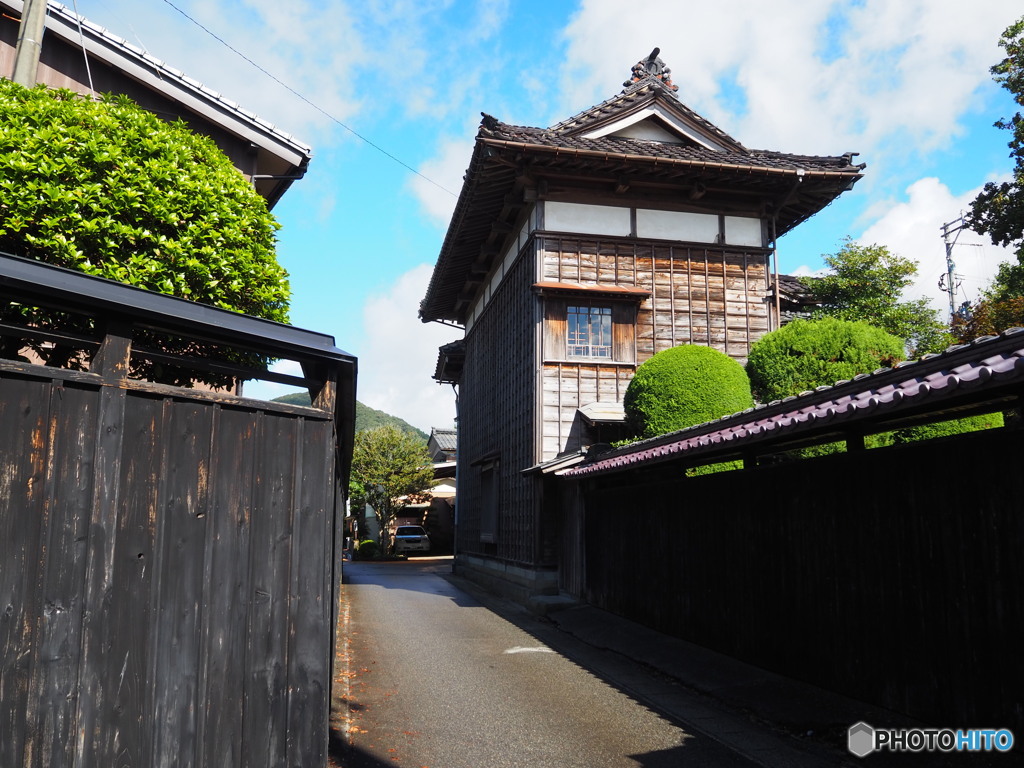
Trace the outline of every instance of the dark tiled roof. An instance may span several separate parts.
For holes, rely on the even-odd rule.
[[[811,292],[798,276],[786,275],[779,275],[779,305],[781,313],[781,323],[785,324],[796,319],[808,318],[817,306],[812,300]]]
[[[193,92],[208,102],[215,102],[221,111],[229,113],[240,121],[256,126],[296,152],[308,157],[311,153],[311,148],[248,110],[129,42],[81,16],[71,9],[54,0],[48,0],[47,8],[48,22],[47,29],[60,35],[76,46],[81,46],[80,30],[90,41],[97,40],[96,45],[88,46],[89,52],[105,61],[110,57],[117,57],[140,71],[154,74],[153,83],[164,82],[166,91],[175,88]],[[125,64],[114,64],[125,71],[134,71]]]
[[[582,132],[646,106],[651,102],[652,97],[664,100],[670,99],[674,109],[678,111],[724,143],[731,144],[736,148],[743,149],[742,145],[724,131],[711,123],[678,100],[673,91],[657,78],[648,77],[625,88],[623,92],[553,126],[548,131],[557,134],[569,134]]]
[[[585,476],[674,459],[709,459],[713,456],[733,456],[765,444],[774,446],[790,441],[835,435],[837,440],[856,425],[871,426],[878,432],[905,423],[931,421],[938,414],[954,417],[957,409],[994,405],[994,411],[1010,397],[1016,398],[1024,384],[1024,329],[1014,328],[994,337],[984,337],[969,344],[954,346],[942,354],[929,356],[824,387],[680,431],[627,446],[608,453],[597,460],[559,473],[569,476]]]
[[[442,451],[449,451],[454,452],[457,448],[457,431],[453,429],[432,428],[431,433],[431,437],[436,444],[438,449]]]
[[[611,136],[589,138],[542,129],[508,125],[492,119],[489,128],[479,132],[481,138],[495,142],[503,141],[541,148],[567,149],[607,156],[616,155],[640,159],[672,160],[695,165],[789,171],[802,170],[806,173],[839,173],[856,176],[864,166],[852,164],[853,154],[830,157],[799,155],[762,150],[721,151],[694,144],[677,144]]]

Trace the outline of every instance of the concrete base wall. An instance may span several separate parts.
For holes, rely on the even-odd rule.
[[[554,568],[531,568],[477,555],[461,554],[456,556],[453,569],[456,575],[466,578],[493,593],[527,606],[538,597],[558,595],[558,570]]]

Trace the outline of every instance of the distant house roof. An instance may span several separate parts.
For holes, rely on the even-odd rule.
[[[781,323],[785,324],[795,319],[807,318],[818,305],[813,301],[810,289],[803,283],[800,277],[789,275],[779,275],[779,301],[781,313]]]
[[[676,199],[698,200],[721,189],[773,200],[777,236],[785,233],[826,206],[861,177],[864,165],[853,163],[854,153],[822,157],[748,149],[679,101],[657,55],[634,66],[633,76],[622,93],[548,129],[514,126],[484,114],[457,205],[420,312],[422,321],[443,320],[463,323],[472,296],[528,200],[544,193],[527,189],[544,178],[581,179],[623,192],[633,187],[672,192]]]
[[[739,457],[758,450],[782,450],[788,445],[844,439],[852,433],[868,434],[920,423],[1005,408],[1018,400],[1024,385],[1024,329],[1014,328],[993,337],[984,337],[969,344],[955,346],[940,355],[932,355],[860,376],[700,425],[609,451],[589,462],[559,472],[565,476],[583,477],[674,460],[695,463]]]
[[[455,451],[457,448],[457,431],[453,429],[432,428],[430,437],[436,444],[439,449],[445,451]]]
[[[82,63],[83,40],[97,92],[126,93],[146,109],[161,114],[166,103],[176,105],[175,116],[182,116],[196,131],[209,135],[222,146],[242,172],[253,178],[255,186],[272,207],[294,180],[302,176],[311,158],[311,148],[220,94],[57,2],[49,0],[38,81],[49,85],[88,93],[88,84]],[[10,74],[13,64],[13,49],[23,5],[22,0],[0,0],[0,73]],[[218,132],[230,134],[243,149],[232,153],[219,140]],[[127,81],[142,87],[125,88]],[[251,153],[251,157],[239,156],[239,151]]]

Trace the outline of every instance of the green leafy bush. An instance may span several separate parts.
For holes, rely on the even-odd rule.
[[[359,559],[372,559],[377,556],[379,549],[377,542],[371,539],[366,539],[359,543],[357,551]]]
[[[769,402],[843,380],[884,367],[890,367],[902,359],[903,347],[902,340],[865,322],[823,318],[816,320],[796,320],[762,337],[751,349],[746,369],[755,395],[761,402]]]
[[[946,421],[905,428],[890,433],[894,444],[904,444],[987,429],[998,428],[1004,426],[1004,418],[1002,413],[996,412]]]
[[[745,463],[741,460],[730,460],[730,461],[714,463],[687,468],[685,472],[687,477],[695,477],[715,474],[742,469]]]
[[[275,257],[276,222],[263,199],[212,140],[194,133],[181,121],[167,123],[121,96],[106,96],[97,102],[65,90],[27,89],[0,78],[0,251],[32,258],[158,292],[286,323],[289,294],[287,275]],[[66,327],[67,321],[54,313],[25,316],[21,319]],[[177,347],[175,340],[160,339],[162,349],[196,355],[203,350]]]
[[[741,364],[721,352],[706,346],[684,345],[659,352],[639,367],[624,396],[624,406],[627,424],[637,436],[646,438],[682,429],[746,409],[753,405],[749,381]]]

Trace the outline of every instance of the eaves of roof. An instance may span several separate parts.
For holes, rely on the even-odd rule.
[[[698,170],[720,170],[732,173],[759,173],[792,176],[799,171],[801,176],[841,177],[846,184],[856,183],[865,165],[852,163],[853,154],[834,156],[818,156],[798,155],[765,150],[724,152],[696,146],[611,137],[589,139],[577,136],[567,136],[521,126],[508,126],[498,123],[495,129],[481,132],[478,141],[494,148],[575,158],[598,162],[649,164],[665,166],[677,165]]]
[[[296,167],[305,168],[311,157],[311,148],[275,126],[143,50],[79,15],[54,0],[49,0],[46,22],[47,33],[56,35],[69,45],[80,49],[84,45],[89,54],[121,71],[155,91],[181,103],[193,111],[230,132],[247,139],[263,149],[274,152]],[[21,14],[23,0],[3,0],[3,4]]]
[[[1018,396],[1024,383],[1024,328],[1014,328],[992,337],[983,337],[969,344],[955,346],[941,354],[929,356],[807,392],[710,422],[611,451],[588,463],[560,471],[560,475],[579,478],[672,461],[699,463],[816,437],[855,433],[868,434],[894,427],[903,419],[938,413],[955,414],[955,409],[996,403]]]
[[[835,157],[812,157],[769,152],[736,153],[618,138],[585,139],[553,135],[540,129],[508,126],[485,116],[454,213],[419,314],[424,322],[439,320],[463,323],[465,291],[473,289],[469,281],[471,269],[485,274],[489,266],[483,252],[490,250],[492,259],[498,250],[494,223],[510,225],[524,201],[510,202],[527,162],[531,173],[557,173],[616,178],[626,166],[677,186],[688,181],[746,187],[782,202],[777,219],[777,237],[787,232],[823,208],[862,177],[863,165],[852,165],[852,154]]]

